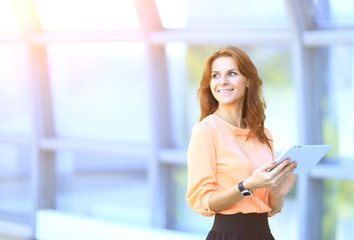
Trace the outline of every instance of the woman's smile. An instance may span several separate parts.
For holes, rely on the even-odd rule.
[[[232,92],[233,91],[235,90],[233,89],[220,89],[216,91],[218,92],[218,93],[222,95],[226,95]]]

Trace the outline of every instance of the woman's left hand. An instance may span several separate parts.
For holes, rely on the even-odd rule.
[[[294,184],[296,180],[297,175],[295,174],[291,174],[287,176],[276,186],[271,188],[272,193],[278,196],[279,197],[285,197],[289,192]]]

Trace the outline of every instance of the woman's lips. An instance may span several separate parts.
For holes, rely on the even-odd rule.
[[[225,93],[225,95],[233,91],[235,89],[221,89],[216,91],[219,92],[217,93],[224,95]]]

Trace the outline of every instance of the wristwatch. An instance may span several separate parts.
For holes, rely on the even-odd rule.
[[[253,192],[252,191],[252,190],[245,189],[243,185],[244,180],[242,180],[242,181],[238,183],[238,188],[240,192],[243,197],[247,197],[251,196]]]

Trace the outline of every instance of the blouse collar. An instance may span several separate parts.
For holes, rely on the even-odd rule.
[[[231,130],[235,135],[237,135],[248,136],[250,129],[248,127],[244,129],[240,128],[239,128],[235,126],[223,119],[219,116],[213,113],[213,114],[209,115],[216,121],[220,123]]]

